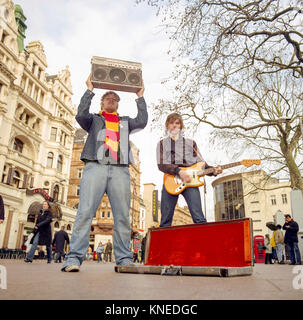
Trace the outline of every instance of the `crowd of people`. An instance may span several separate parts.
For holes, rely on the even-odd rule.
[[[265,264],[273,264],[274,260],[279,264],[284,264],[288,257],[291,265],[301,265],[301,256],[300,251],[298,245],[298,235],[299,227],[298,225],[289,214],[285,214],[285,222],[283,226],[283,230],[285,230],[285,235],[283,235],[282,226],[278,224],[275,231],[273,233],[271,238],[267,233],[264,241],[265,259]]]

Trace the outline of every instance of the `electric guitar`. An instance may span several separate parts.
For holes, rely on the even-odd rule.
[[[178,175],[164,174],[164,178],[163,180],[164,186],[167,192],[173,195],[177,195],[183,192],[186,188],[191,187],[199,187],[204,185],[203,178],[206,175],[213,172],[215,168],[204,169],[205,162],[199,162],[189,167],[180,167],[180,169],[185,171],[189,175],[191,180],[187,183],[183,182],[181,178]],[[249,159],[251,160],[244,160],[224,165],[221,165],[222,170],[224,169],[231,168],[236,166],[243,165],[247,167],[254,165],[258,165],[262,162],[259,160]]]

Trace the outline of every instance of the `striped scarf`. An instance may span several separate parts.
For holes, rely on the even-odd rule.
[[[111,154],[112,158],[118,162],[118,157],[119,135],[119,124],[120,122],[118,118],[118,114],[116,112],[110,113],[104,112],[106,111],[101,110],[99,113],[105,118],[105,126],[106,128],[104,145],[107,150],[108,148]]]

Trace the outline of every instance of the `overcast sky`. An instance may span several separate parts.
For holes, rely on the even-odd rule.
[[[27,25],[25,45],[32,41],[39,40],[44,47],[48,65],[46,72],[50,74],[56,74],[68,65],[71,73],[71,79],[73,90],[73,103],[78,106],[80,99],[86,88],[85,82],[90,72],[90,61],[92,56],[108,57],[138,62],[142,62],[142,69],[146,90],[144,96],[148,105],[170,95],[170,90],[168,86],[161,85],[161,81],[170,77],[173,67],[167,54],[170,44],[161,24],[161,18],[156,16],[156,9],[143,4],[136,5],[134,0],[54,0],[50,1],[32,0],[16,0],[14,4],[19,4],[23,9]],[[155,151],[157,142],[161,136],[161,132],[151,132],[150,126],[151,116],[148,125],[144,130],[132,135],[131,139],[140,150],[141,169],[142,173],[140,184],[152,182],[156,184],[157,189],[161,191],[163,174],[157,169]],[[208,164],[227,163],[218,153],[208,151],[206,136],[201,130],[205,132],[208,128],[202,128],[194,137],[197,142],[201,152]],[[135,101],[136,94],[119,92],[121,99],[119,106],[119,114],[124,115],[135,116],[137,112]],[[207,178],[207,216],[209,221],[213,221],[213,194],[211,183],[215,178]],[[91,108],[91,112],[98,112],[100,97],[106,91],[98,89],[94,89],[95,95]],[[179,199],[179,204],[183,206],[185,202]],[[149,106],[149,114],[151,114],[151,106]]]

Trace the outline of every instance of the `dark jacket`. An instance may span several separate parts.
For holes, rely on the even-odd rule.
[[[284,238],[284,243],[289,243],[298,242],[298,238],[297,234],[299,230],[299,228],[298,224],[294,221],[290,221],[289,223],[286,222],[283,226],[283,230],[286,230]],[[291,228],[286,228],[287,225],[291,226],[289,227]]]
[[[81,160],[84,161],[90,160],[102,163],[107,163],[104,154],[105,128],[105,120],[102,115],[89,113],[89,109],[94,93],[89,90],[87,90],[82,97],[80,103],[76,117],[76,119],[82,128],[88,132],[88,136],[84,147],[81,154]],[[119,117],[120,122],[119,127],[119,152],[118,156],[120,160],[120,164],[124,164],[127,165],[134,162],[129,141],[129,134],[133,133],[142,129],[146,126],[148,119],[147,109],[145,101],[143,97],[136,99],[138,110],[136,118],[132,118],[125,116]]]
[[[52,215],[51,211],[47,210],[43,211],[44,210],[40,210],[40,213],[37,219],[36,225],[39,229],[34,229],[35,236],[31,239],[30,243],[32,244],[35,237],[38,232],[39,234],[39,241],[38,245],[42,245],[51,246],[52,238],[51,229]]]
[[[188,167],[193,165],[199,162],[204,162],[204,161],[198,149],[196,142],[193,140],[182,137],[180,137],[175,141],[169,137],[166,137],[158,142],[157,149],[157,162],[159,170],[163,172],[168,174],[175,175],[179,173],[180,169],[179,167]],[[206,163],[204,169],[213,168]],[[211,172],[210,176],[214,174]]]
[[[61,230],[57,232],[56,232],[53,240],[52,245],[56,245],[55,252],[59,252],[62,254],[64,254],[65,240],[69,245],[69,237],[67,233],[65,231]]]
[[[105,253],[111,253],[112,251],[112,243],[111,242],[106,244]]]
[[[4,208],[4,204],[2,196],[0,194],[0,220],[4,220],[5,216]]]

